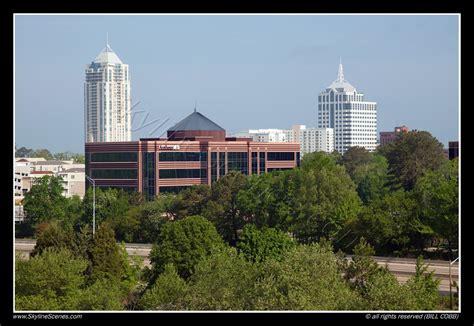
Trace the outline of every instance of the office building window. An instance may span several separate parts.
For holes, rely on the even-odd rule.
[[[268,152],[267,155],[267,159],[270,161],[293,160],[295,159],[295,153],[293,152]]]
[[[137,170],[135,169],[92,169],[91,178],[94,179],[137,179]]]
[[[118,152],[116,153],[92,153],[91,156],[91,162],[137,162],[137,153],[135,152]]]
[[[257,174],[258,172],[258,162],[257,157],[258,153],[256,152],[252,152],[252,174]]]
[[[261,152],[259,153],[260,159],[260,174],[262,174],[266,172],[266,161],[265,154],[267,153],[263,152]]]
[[[228,153],[227,154],[227,165],[228,171],[239,171],[247,175],[248,173],[248,153],[246,152],[230,152]]]
[[[159,155],[159,160],[162,161],[207,161],[207,152],[160,152]]]
[[[161,179],[178,178],[207,178],[207,169],[160,169],[159,172],[159,178]]]
[[[154,151],[149,153],[143,153],[143,183],[142,190],[145,195],[146,199],[151,199],[156,195],[155,188],[155,155]]]
[[[219,155],[219,177],[221,177],[225,175],[225,169],[226,163],[225,159],[226,153],[224,152],[220,152]]]
[[[211,183],[213,183],[217,181],[217,153],[215,152],[211,152]]]

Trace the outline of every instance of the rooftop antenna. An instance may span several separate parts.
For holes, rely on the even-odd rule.
[[[195,100],[194,112],[197,112],[197,100]]]
[[[340,82],[344,82],[344,77],[342,61],[341,57],[340,56],[340,61],[338,75],[338,81]]]

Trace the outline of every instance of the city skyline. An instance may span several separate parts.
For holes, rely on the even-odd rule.
[[[282,128],[295,124],[317,127],[318,94],[335,79],[340,56],[346,78],[371,100],[378,103],[378,132],[391,130],[398,125],[407,125],[410,129],[427,130],[447,147],[448,141],[458,139],[459,94],[458,49],[458,15],[405,16],[323,15],[229,16],[225,15],[157,16],[17,16],[15,20],[15,93],[16,143],[17,147],[48,148],[53,152],[66,151],[83,152],[83,92],[84,68],[104,46],[107,32],[111,46],[122,60],[129,64],[133,89],[131,102],[136,113],[131,130],[146,126],[132,133],[132,140],[150,136],[150,131],[158,129],[155,138],[191,112],[195,107],[224,127],[231,134],[245,129]]]

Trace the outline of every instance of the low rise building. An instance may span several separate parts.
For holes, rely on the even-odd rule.
[[[409,131],[408,127],[404,126],[396,127],[395,126],[394,131],[388,132],[380,132],[380,146],[381,146],[392,143],[392,142],[396,141],[397,138],[400,133],[405,133]]]
[[[85,168],[73,168],[60,171],[57,175],[63,178],[63,186],[64,190],[63,195],[68,198],[76,195],[83,199],[85,192]]]
[[[235,134],[239,137],[248,137],[253,139],[253,141],[262,142],[280,142],[299,143],[302,157],[307,153],[321,151],[329,153],[334,151],[334,130],[331,128],[308,128],[304,125],[295,125],[290,129],[252,129]]]
[[[152,198],[160,193],[177,192],[184,188],[199,184],[206,184],[210,185],[231,171],[238,171],[246,175],[266,173],[276,170],[292,169],[300,164],[300,145],[296,143],[288,143],[256,142],[252,138],[236,137],[227,137],[224,129],[200,113],[195,111],[187,117],[168,130],[166,138],[143,138],[138,141],[90,143],[85,143],[86,174],[95,180],[95,185],[99,187],[111,187],[144,193],[147,198]]]
[[[449,159],[451,160],[459,156],[459,142],[457,141],[451,141],[449,142],[448,155]]]

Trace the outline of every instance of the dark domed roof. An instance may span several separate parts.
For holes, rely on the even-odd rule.
[[[225,131],[224,129],[200,113],[195,111],[189,115],[174,126],[167,130],[170,131],[192,131],[190,130],[197,131]]]

